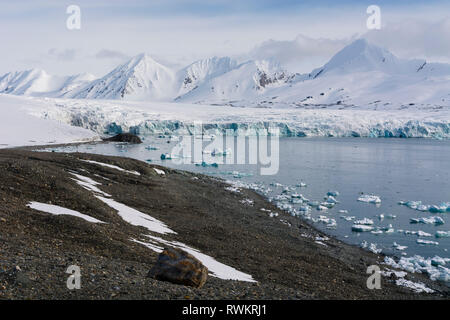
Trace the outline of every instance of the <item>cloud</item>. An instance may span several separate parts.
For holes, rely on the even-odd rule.
[[[402,22],[392,23],[385,26],[380,30],[372,30],[363,36],[372,43],[385,47],[400,57],[405,58],[423,58],[431,61],[446,62],[450,62],[450,18],[446,18],[435,21],[406,20]]]
[[[58,60],[67,61],[71,61],[75,59],[77,55],[77,50],[75,49],[69,49],[59,50],[55,48],[51,48],[50,50],[49,48],[48,55],[49,55],[53,58]]]
[[[356,38],[355,36],[344,39],[334,39],[322,38],[314,39],[300,34],[293,40],[282,41],[274,40],[269,40],[262,43],[249,52],[249,56],[253,59],[276,59],[281,65],[289,70],[302,73],[309,72],[313,69],[325,63],[336,53]]]
[[[121,52],[113,50],[103,49],[98,52],[97,53],[95,56],[97,59],[115,59],[124,60],[129,59],[129,56]]]

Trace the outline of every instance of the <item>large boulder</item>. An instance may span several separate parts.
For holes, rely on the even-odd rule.
[[[137,136],[133,134],[129,133],[121,133],[112,137],[103,139],[103,141],[116,142],[126,142],[134,144],[138,144],[142,143],[142,140]]]
[[[167,247],[159,256],[155,266],[149,271],[148,276],[155,279],[199,288],[203,286],[207,279],[208,274],[208,270],[200,261],[190,254],[178,248]]]

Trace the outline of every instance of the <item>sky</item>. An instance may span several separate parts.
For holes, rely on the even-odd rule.
[[[108,0],[20,0],[12,1],[0,0],[0,35],[2,42],[0,53],[0,74],[11,71],[41,68],[52,74],[63,75],[88,72],[100,77],[138,53],[146,52],[159,62],[175,69],[182,67],[196,60],[214,56],[231,56],[239,60],[256,59],[275,59],[292,72],[308,72],[325,63],[339,50],[357,38],[364,37],[373,43],[387,48],[399,57],[410,58],[424,58],[430,61],[450,62],[450,1],[432,0],[425,1],[397,0],[368,1],[364,0],[316,0],[312,1],[276,0]],[[381,30],[368,30],[366,23],[370,14],[366,12],[368,5],[379,5],[381,12]],[[81,14],[81,25],[79,30],[69,30],[65,24],[70,15],[65,12],[70,4],[79,6]]]

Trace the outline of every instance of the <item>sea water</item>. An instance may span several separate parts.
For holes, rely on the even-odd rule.
[[[188,159],[182,164],[174,160],[161,160],[161,154],[170,153],[178,142],[174,139],[163,136],[145,136],[144,144],[136,145],[113,143],[73,146],[54,149],[52,151],[81,152],[130,157],[154,164],[216,176],[242,184],[257,184],[269,199],[284,193],[289,197],[293,194],[300,194],[312,201],[323,202],[329,191],[338,191],[339,195],[333,196],[338,202],[333,208],[322,211],[312,208],[310,214],[313,220],[321,220],[313,224],[319,229],[348,243],[368,247],[373,244],[384,253],[394,255],[398,257],[420,255],[424,257],[438,256],[449,259],[450,238],[435,236],[437,231],[450,231],[449,213],[438,213],[422,212],[399,204],[400,201],[421,201],[425,205],[438,205],[450,201],[450,141],[446,140],[440,141],[428,139],[312,138],[279,138],[279,171],[274,175],[260,175],[260,166],[252,164],[220,164],[216,167],[207,165],[223,157],[234,157],[233,153],[214,157],[206,153],[203,166]],[[352,232],[353,221],[366,219],[374,221],[372,227],[385,232]],[[446,223],[440,225],[416,223],[411,223],[412,218],[428,218],[434,216],[440,216]],[[381,203],[370,203],[357,200],[363,195],[376,195],[381,199]],[[324,216],[336,220],[336,226],[332,228],[324,222]],[[301,204],[285,202],[297,209]],[[252,139],[247,137],[234,137],[233,139]],[[424,244],[422,240],[428,240],[432,243]]]

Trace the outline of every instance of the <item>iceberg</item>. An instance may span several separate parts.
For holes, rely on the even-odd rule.
[[[373,195],[363,195],[358,198],[358,201],[363,202],[369,203],[373,203],[378,204],[376,203],[381,203],[381,200],[379,196]]]
[[[358,225],[356,224],[352,226],[352,231],[357,232],[368,232],[373,230],[374,228],[374,227],[367,225]]]
[[[439,238],[450,237],[450,231],[436,231],[435,236],[437,238]]]
[[[394,249],[401,251],[402,251],[408,248],[407,246],[403,246],[398,244],[399,243],[394,242],[393,245]]]
[[[361,244],[361,247],[365,249],[367,249],[372,252],[376,254],[378,254],[382,252],[382,249],[379,248],[378,249],[376,244],[372,243],[369,244],[367,241],[363,241]]]
[[[414,273],[423,273],[428,274],[431,280],[438,280],[446,282],[450,281],[450,269],[440,265],[436,267],[432,265],[432,259],[436,259],[440,257],[429,258],[425,258],[419,255],[416,255],[412,257],[403,257],[396,263],[393,258],[389,257],[385,257],[384,263],[391,266],[395,268],[402,269]],[[450,258],[442,258],[446,263],[450,262]]]
[[[355,221],[355,224],[358,225],[373,225],[374,223],[374,221],[372,219],[364,218],[363,219]]]
[[[327,193],[327,197],[328,196],[336,197],[339,196],[339,192],[337,191],[328,191]]]
[[[431,216],[433,217],[425,218],[412,218],[410,219],[410,223],[416,224],[419,223],[428,224],[441,225],[445,223],[445,222],[441,217],[435,216]]]
[[[430,240],[418,239],[415,241],[419,244],[430,245],[439,245],[439,242],[432,241]]]

